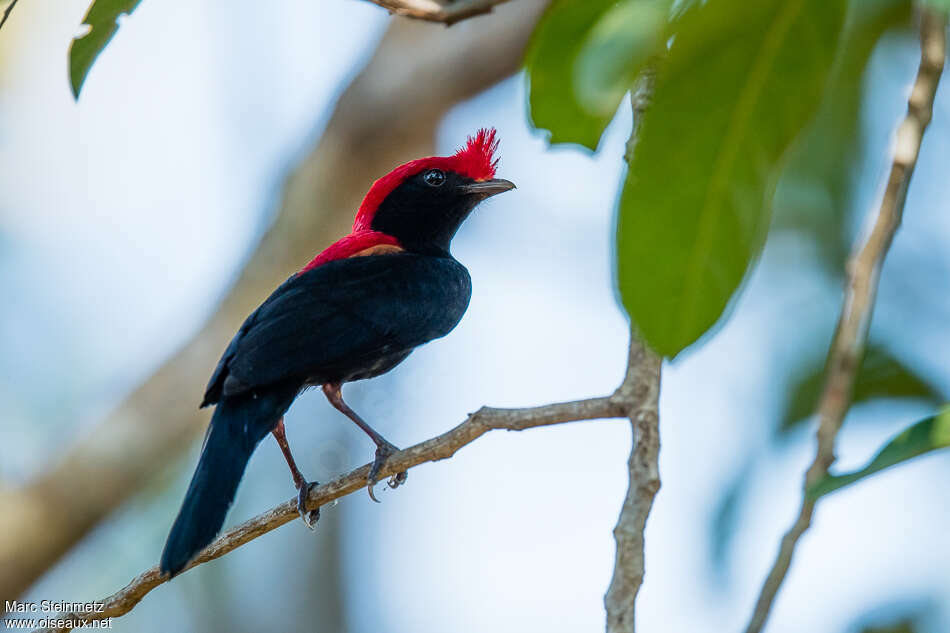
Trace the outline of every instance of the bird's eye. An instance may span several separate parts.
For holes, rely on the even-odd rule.
[[[430,169],[424,173],[423,178],[426,184],[433,187],[437,187],[442,185],[446,178],[444,172],[438,169]]]

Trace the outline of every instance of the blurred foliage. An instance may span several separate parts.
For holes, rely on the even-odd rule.
[[[891,624],[879,625],[873,625],[862,628],[860,633],[918,633],[919,630],[914,620],[908,619],[902,619]]]
[[[868,350],[857,378],[853,400],[857,403],[874,401],[883,398],[906,398],[923,399],[936,405],[947,398],[938,387],[918,377],[913,370],[894,358],[883,348],[872,344]],[[710,561],[717,572],[722,573],[732,547],[740,514],[739,510],[762,454],[757,446],[724,487],[713,512],[710,524]],[[823,377],[823,366],[816,366],[812,374],[799,378],[784,406],[780,425],[776,426],[777,438],[787,439],[791,431],[799,427],[810,415],[818,399]],[[941,447],[934,445],[920,453],[908,452],[902,461]],[[881,466],[857,476],[854,481],[888,466]],[[897,455],[895,447],[885,458]],[[920,442],[914,446],[923,447],[927,442]]]
[[[730,553],[740,516],[740,509],[750,478],[754,471],[756,463],[756,455],[748,455],[743,465],[735,472],[718,500],[714,513],[710,521],[710,534],[709,555],[713,571],[721,576],[726,572],[725,565]]]
[[[83,24],[91,27],[88,32],[72,41],[69,51],[69,73],[71,86],[74,97],[78,99],[79,93],[91,67],[95,60],[112,38],[118,29],[118,20],[121,15],[131,13],[141,0],[94,0],[83,20]]]
[[[918,633],[933,632],[939,630],[934,626],[940,619],[940,610],[939,602],[925,596],[909,599],[902,595],[896,602],[880,606],[861,616],[846,630],[850,633]]]
[[[938,414],[915,423],[888,442],[865,467],[854,472],[838,475],[829,475],[808,489],[807,493],[810,497],[815,498],[828,494],[876,473],[911,459],[939,449],[950,447],[950,408],[946,408]]]
[[[948,398],[938,387],[918,375],[915,369],[907,366],[882,346],[872,343],[868,347],[857,375],[852,400],[855,404],[883,398],[916,398],[925,400],[936,405]],[[813,411],[824,383],[825,367],[816,362],[795,378],[791,387],[786,390],[787,397],[780,420],[779,431],[786,432],[805,420]]]
[[[833,65],[845,16],[844,2],[770,0],[750,4],[735,0],[712,0],[687,12],[679,22],[674,42],[659,73],[653,102],[645,117],[621,197],[618,215],[617,258],[619,289],[625,308],[651,346],[663,356],[673,357],[708,331],[720,318],[764,243],[770,217],[771,193],[783,153],[810,120],[821,101],[826,81]]]

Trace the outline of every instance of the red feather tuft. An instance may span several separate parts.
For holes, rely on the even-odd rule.
[[[355,219],[353,227],[354,233],[369,230],[376,211],[385,198],[403,182],[422,171],[434,168],[455,172],[477,181],[487,180],[494,177],[498,161],[494,156],[499,144],[495,128],[483,128],[478,130],[475,136],[469,137],[464,148],[459,149],[453,156],[424,158],[415,160],[398,167],[375,182],[363,200]]]
[[[496,130],[492,128],[480,128],[474,137],[469,137],[465,147],[457,151],[455,155],[449,159],[455,163],[454,171],[475,180],[485,180],[493,178],[499,161],[494,155],[498,148],[500,142],[496,137]]]
[[[351,257],[362,251],[378,246],[385,245],[399,247],[399,243],[397,239],[382,232],[366,230],[364,231],[355,231],[332,244],[310,261],[298,274],[304,273],[328,262]]]

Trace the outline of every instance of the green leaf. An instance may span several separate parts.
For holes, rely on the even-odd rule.
[[[945,395],[939,389],[891,354],[887,349],[872,343],[867,350],[856,377],[852,402],[859,403],[885,398],[918,398],[937,404],[945,399]],[[825,367],[819,363],[815,363],[794,382],[785,405],[780,425],[781,431],[788,431],[811,414],[819,398],[824,381]]]
[[[590,114],[612,117],[624,95],[628,92],[647,61],[663,45],[665,30],[670,12],[670,0],[624,0],[604,13],[592,28],[578,54],[574,65],[573,82],[577,102]]]
[[[950,447],[950,408],[945,408],[939,413],[916,423],[892,439],[880,451],[864,468],[850,473],[838,475],[828,475],[808,489],[807,493],[810,498],[814,499],[833,492],[883,470],[914,458],[939,449]]]
[[[719,320],[763,244],[769,221],[773,185],[782,155],[813,115],[819,105],[837,50],[845,13],[844,0],[711,0],[685,14],[665,65],[660,68],[653,103],[644,118],[619,205],[617,258],[619,289],[624,306],[649,344],[659,353],[670,358],[697,340]]]
[[[912,3],[908,0],[851,0],[840,54],[822,104],[813,122],[792,149],[776,190],[774,206],[775,219],[771,230],[794,230],[814,244],[816,257],[826,273],[835,278],[841,277],[852,238],[850,223],[858,182],[856,177],[866,155],[866,140],[860,129],[865,72],[870,56],[885,31],[892,29],[909,27]]]
[[[544,13],[531,38],[525,60],[528,82],[530,119],[534,127],[549,130],[551,143],[577,143],[595,151],[604,130],[612,118],[630,82],[621,90],[619,85],[627,76],[635,75],[646,56],[665,41],[666,12],[658,24],[655,13],[668,4],[666,0],[624,0],[618,4],[616,0],[555,0]]]
[[[141,0],[94,0],[82,22],[91,28],[88,32],[72,41],[69,52],[69,70],[71,86],[74,98],[78,98],[82,86],[94,61],[112,38],[118,28],[117,21],[120,15],[132,13]]]

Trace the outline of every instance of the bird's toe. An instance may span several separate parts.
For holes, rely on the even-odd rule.
[[[320,511],[319,507],[312,510],[307,510],[307,500],[311,486],[319,485],[316,481],[299,487],[298,489],[297,508],[299,515],[308,528],[313,529],[320,516]]]
[[[367,488],[370,498],[375,502],[379,503],[379,500],[375,497],[374,487],[378,480],[378,476],[389,457],[400,450],[397,447],[387,442],[378,445],[375,454],[374,460],[367,478],[368,484]],[[407,475],[404,471],[391,476],[387,483],[391,488],[395,488],[405,482]]]

